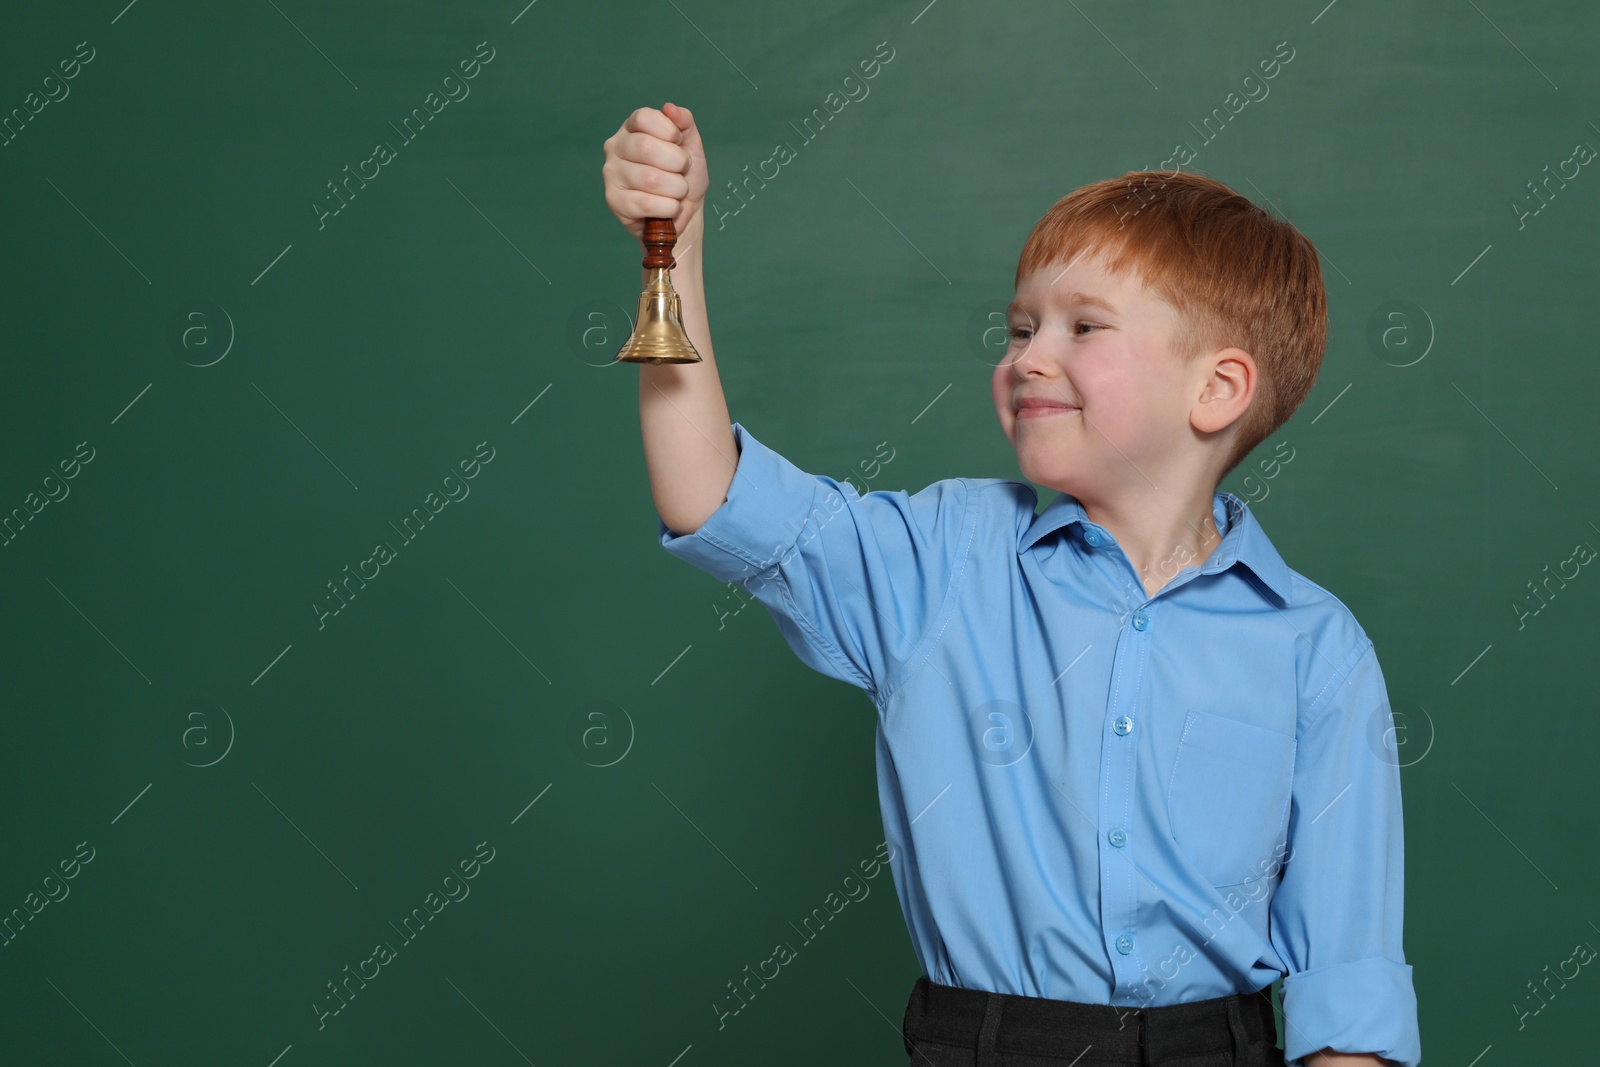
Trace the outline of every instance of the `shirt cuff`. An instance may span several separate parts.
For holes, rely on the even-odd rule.
[[[731,426],[739,454],[734,476],[724,502],[691,534],[675,534],[657,514],[659,542],[667,552],[726,582],[741,579],[766,571],[790,553],[811,512],[818,484],[815,478],[763,444],[737,422]]]
[[[1284,1057],[1291,1065],[1326,1047],[1338,1052],[1375,1054],[1403,1067],[1416,1067],[1421,1059],[1412,966],[1379,956],[1287,974],[1282,985],[1282,1008],[1285,1022]]]

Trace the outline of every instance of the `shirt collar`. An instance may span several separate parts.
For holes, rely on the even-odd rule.
[[[1201,566],[1201,574],[1217,573],[1237,563],[1243,564],[1278,598],[1281,607],[1289,605],[1291,589],[1291,572],[1244,501],[1231,492],[1217,491],[1213,499],[1213,517],[1223,534],[1221,542]],[[1092,530],[1102,539],[1101,545],[1116,543],[1109,530],[1088,519],[1080,501],[1065,492],[1058,492],[1057,496],[1019,536],[1018,553],[1025,552],[1045,536],[1059,529],[1069,529],[1073,523],[1079,523],[1085,532]]]

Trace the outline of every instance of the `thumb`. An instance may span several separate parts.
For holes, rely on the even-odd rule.
[[[693,117],[691,112],[687,109],[670,102],[665,102],[663,112],[682,130],[689,130],[693,125]]]

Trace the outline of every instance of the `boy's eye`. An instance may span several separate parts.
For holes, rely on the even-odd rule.
[[[1019,340],[1031,338],[1033,332],[1030,327],[1020,326],[1008,327],[1007,333],[1009,337]],[[1084,321],[1080,321],[1074,324],[1074,331],[1086,327],[1092,329],[1105,328],[1097,324]]]

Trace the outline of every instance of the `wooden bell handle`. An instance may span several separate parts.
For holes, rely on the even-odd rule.
[[[673,251],[677,238],[673,221],[667,218],[645,218],[642,239],[646,247],[646,253],[642,266],[647,269],[658,267],[671,268],[675,267]]]

